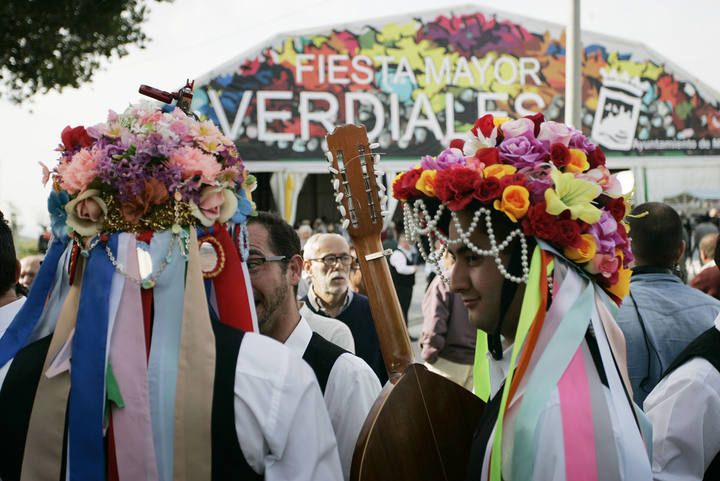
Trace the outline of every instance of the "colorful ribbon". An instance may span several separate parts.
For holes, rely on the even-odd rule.
[[[103,436],[104,402],[105,398],[105,368],[106,346],[108,323],[109,297],[114,268],[104,250],[104,244],[100,243],[94,247],[90,253],[87,270],[85,272],[72,348],[71,386],[68,417],[69,463],[69,480],[101,481],[105,479],[105,454]],[[107,243],[113,254],[117,255],[118,234],[112,234]]]
[[[0,367],[4,366],[8,361],[14,358],[18,351],[26,345],[43,311],[48,294],[52,286],[59,260],[67,245],[57,240],[53,240],[28,295],[28,299],[20,309],[0,340]]]

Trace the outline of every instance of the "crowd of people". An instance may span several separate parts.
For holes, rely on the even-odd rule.
[[[220,136],[209,144],[207,126],[193,148],[176,142],[159,152],[190,172],[182,185],[194,191],[169,193],[156,179],[145,180],[138,198],[105,200],[89,188],[112,176],[70,180],[70,164],[90,146],[94,155],[116,137],[106,137],[109,127],[63,135],[62,167],[54,171],[55,195],[66,189],[67,236],[53,239],[44,255],[17,259],[11,230],[0,214],[0,481],[69,479],[156,480],[185,479],[350,480],[355,449],[369,414],[389,378],[373,313],[356,251],[345,231],[321,221],[292,226],[275,213],[245,210],[249,202],[232,143]],[[717,226],[712,218],[688,239],[679,213],[660,201],[636,204],[615,190],[601,150],[573,129],[535,117],[510,121],[481,117],[468,137],[395,179],[393,194],[404,203],[406,224],[383,234],[388,265],[406,327],[421,263],[431,263],[421,305],[423,320],[417,347],[427,369],[468,389],[487,402],[467,453],[466,480],[681,480],[720,479],[720,265]],[[131,110],[123,124],[170,121],[175,132],[196,132],[198,121],[178,112]],[[701,261],[688,283],[678,274],[691,248]],[[535,150],[511,155],[501,146],[520,137]],[[215,256],[205,269],[199,246],[208,245]],[[150,255],[150,274],[139,274],[140,256]],[[187,157],[191,148],[205,149],[202,160]],[[136,135],[172,130],[142,128]]]

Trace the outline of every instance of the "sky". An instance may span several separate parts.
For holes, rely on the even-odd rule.
[[[37,96],[20,107],[0,98],[0,141],[0,208],[6,213],[15,209],[23,235],[35,235],[48,220],[45,206],[48,190],[41,185],[41,169],[38,162],[43,162],[51,168],[56,164],[60,133],[66,125],[91,125],[105,121],[108,109],[119,111],[140,98],[137,89],[140,84],[148,84],[164,90],[174,90],[188,78],[199,77],[279,33],[338,25],[362,20],[472,4],[489,12],[508,13],[561,24],[568,23],[571,0],[485,0],[478,2],[435,0],[175,0],[171,3],[149,3],[151,12],[143,28],[151,39],[145,49],[131,48],[129,56],[109,60],[90,82],[80,87]],[[581,29],[643,43],[716,91],[720,93],[720,61],[715,53],[717,42],[717,26],[720,22],[720,3],[716,0],[585,0],[581,0]]]

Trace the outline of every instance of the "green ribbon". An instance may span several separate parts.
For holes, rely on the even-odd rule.
[[[505,410],[508,400],[509,392],[518,355],[524,342],[541,301],[539,286],[541,271],[541,252],[540,247],[536,246],[533,253],[528,280],[523,300],[522,308],[511,355],[510,369],[504,387],[498,416],[495,427],[495,436],[493,441],[490,474],[491,481],[501,481],[503,423]]]
[[[119,385],[114,374],[111,363],[108,361],[106,373],[106,386],[107,400],[113,403],[119,408],[124,408],[125,406],[124,402]]]
[[[487,342],[487,336],[485,332],[478,329],[476,339],[476,345],[474,358],[473,377],[474,393],[485,402],[489,402],[490,394],[489,362],[487,358],[488,347]]]

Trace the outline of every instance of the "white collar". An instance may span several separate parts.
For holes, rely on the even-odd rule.
[[[301,319],[293,331],[284,343],[289,349],[297,354],[301,357],[303,356],[308,346],[312,336],[312,330],[309,324],[305,318],[301,316]]]
[[[15,300],[1,307],[0,308],[0,336],[1,338],[5,331],[24,304],[27,298],[25,297],[20,297]]]
[[[716,262],[714,260],[710,260],[702,266],[700,270],[697,272],[701,272],[709,268],[717,268]]]
[[[489,363],[491,398],[495,396],[507,377],[510,370],[510,364],[513,346],[512,342],[503,350],[503,355],[501,360],[497,360],[493,358],[490,352],[486,353]]]

